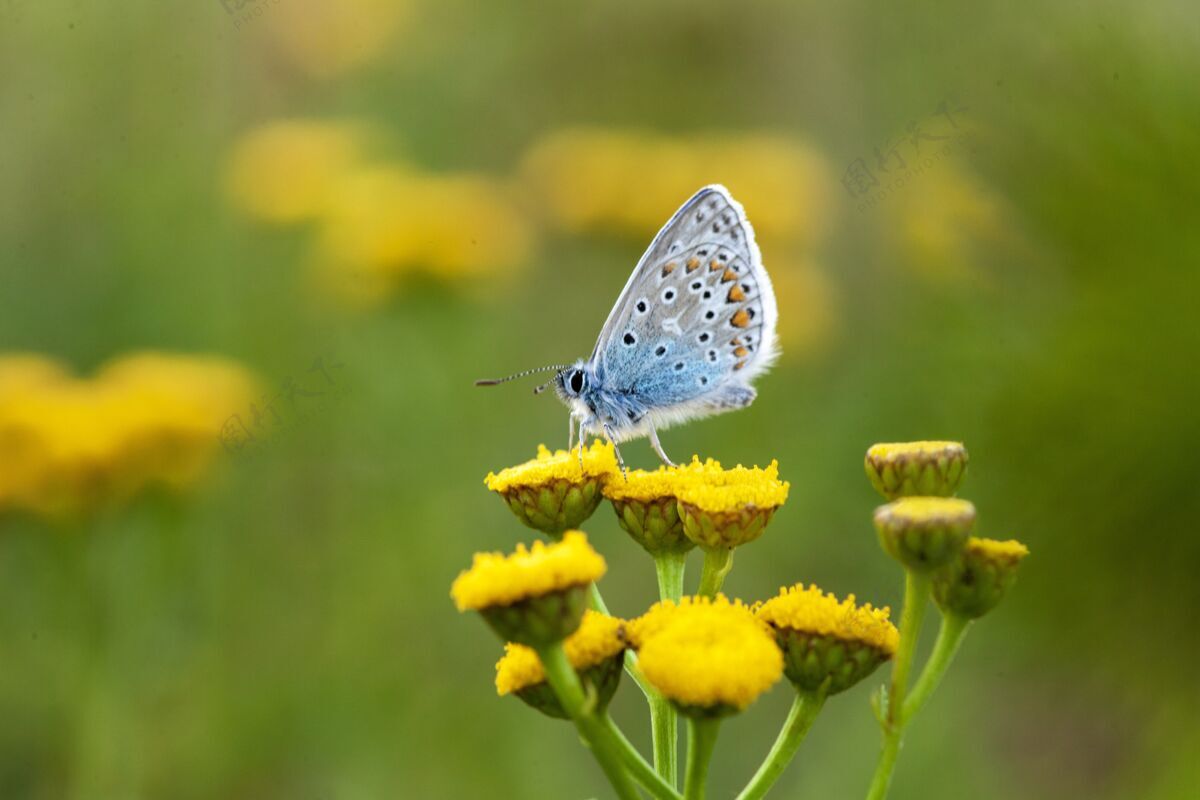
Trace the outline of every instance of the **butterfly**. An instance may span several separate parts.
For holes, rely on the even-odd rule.
[[[646,436],[663,462],[671,466],[657,433],[674,424],[750,406],[757,394],[751,382],[768,369],[778,356],[776,299],[750,224],[742,207],[722,185],[709,185],[689,198],[658,232],[639,261],[604,324],[590,358],[526,371],[505,378],[476,381],[477,385],[493,385],[538,372],[555,370],[553,379],[534,390],[538,394],[550,385],[570,410],[568,450],[574,447],[577,427],[580,458],[586,435],[602,435],[614,444]],[[617,449],[618,462],[626,469]]]

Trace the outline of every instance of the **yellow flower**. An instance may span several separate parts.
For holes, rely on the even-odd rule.
[[[254,381],[242,367],[221,359],[149,353],[129,355],[100,370],[92,380],[76,380],[57,367],[26,360],[20,370],[7,358],[0,369],[0,508],[17,508],[54,518],[71,518],[104,504],[125,501],[154,484],[180,490],[196,482],[214,457],[223,419],[250,402]]]
[[[986,254],[1013,242],[1012,225],[1002,199],[957,159],[940,157],[935,153],[936,162],[910,179],[897,196],[884,202],[882,220],[886,237],[890,240],[891,250],[899,254],[898,263],[905,264],[921,277],[932,282],[960,282],[979,277],[979,268],[985,265]]]
[[[780,590],[780,594],[756,607],[757,616],[770,625],[775,632],[777,643],[784,653],[785,673],[794,684],[807,691],[816,691],[824,687],[829,694],[844,691],[871,674],[881,663],[894,655],[898,646],[899,633],[889,620],[889,608],[875,609],[868,605],[856,606],[854,594],[839,602],[834,595],[824,593],[815,586],[797,585]]]
[[[488,623],[506,640],[537,647],[561,640],[576,630],[583,615],[588,587],[606,572],[605,560],[590,547],[584,534],[576,530],[565,534],[560,542],[549,544],[535,542],[529,550],[519,543],[516,552],[508,556],[498,553],[477,553],[471,568],[461,573],[452,585],[451,594],[460,611],[473,610],[480,611]]]
[[[679,512],[687,537],[697,544],[710,549],[736,547],[758,538],[779,507],[787,500],[789,484],[778,479],[778,462],[773,460],[767,469],[738,467],[723,470],[719,462],[710,459],[702,463],[695,456],[691,464],[681,467],[677,475],[676,495],[679,501]]]
[[[318,0],[280,0],[269,5],[260,5],[264,10],[257,16],[250,16],[249,10],[235,15],[235,24],[240,30],[244,27],[265,40],[288,62],[312,76],[326,78],[337,76],[362,66],[386,53],[394,54],[403,50],[392,46],[397,37],[406,29],[412,16],[414,3],[410,0],[347,0],[334,4]]]
[[[739,603],[730,603],[722,594],[714,598],[687,598],[679,605],[666,601],[657,604],[635,625],[639,648],[639,666],[646,679],[685,714],[698,717],[716,717],[744,709],[780,679],[783,668],[783,658],[770,633],[748,608]]]
[[[745,207],[756,230],[764,238],[809,244],[828,229],[832,181],[825,159],[803,141],[759,133],[732,135],[694,135],[681,139],[635,131],[576,128],[551,133],[531,147],[522,164],[522,177],[557,224],[569,230],[609,232],[643,239],[657,229],[684,199],[705,183],[722,182]]]
[[[518,519],[528,526],[554,537],[569,529],[576,528],[593,514],[602,499],[602,488],[619,472],[613,445],[596,440],[590,447],[584,449],[581,470],[578,450],[550,452],[544,445],[539,445],[536,459],[486,475],[485,484],[488,489],[499,494]]]
[[[1001,541],[971,537],[967,542],[957,560],[935,574],[933,582],[933,597],[943,611],[972,619],[981,617],[997,605],[1015,580],[1018,566],[1030,551],[1025,545],[1015,540]]]
[[[616,691],[623,668],[624,641],[620,637],[622,620],[590,610],[586,610],[579,628],[563,642],[569,661],[579,674],[582,682],[595,690],[598,708],[603,709]],[[495,683],[498,695],[515,694],[528,704],[552,717],[568,719],[567,714],[546,682],[544,670],[536,652],[528,647],[510,642],[506,644],[504,657],[497,663]]]
[[[603,493],[612,503],[620,526],[639,544],[652,555],[670,552],[685,552],[695,546],[685,535],[679,515],[676,492],[681,468],[663,466],[654,471],[634,470],[629,472],[625,480],[611,480],[604,484]]]
[[[252,217],[271,223],[286,224],[316,219],[327,210],[334,185],[359,161],[366,133],[360,124],[337,121],[290,119],[267,123],[244,134],[234,147],[226,172],[226,189],[233,203]]]
[[[783,357],[810,360],[826,351],[838,332],[839,325],[837,292],[828,270],[808,257],[785,249],[775,247],[769,242],[759,242],[766,256],[772,282],[779,304],[780,312],[778,333]]]
[[[442,279],[504,278],[513,274],[528,261],[533,244],[533,230],[502,184],[483,175],[467,173],[431,174],[393,163],[352,171],[334,186],[318,243],[318,265],[323,286],[349,300],[366,303],[382,301],[411,272],[424,271]]]
[[[69,379],[69,372],[60,362],[32,353],[0,355],[0,403],[20,392],[38,388],[51,384],[61,383]]]
[[[886,499],[893,500],[902,496],[953,496],[967,471],[969,456],[962,443],[949,441],[918,441],[916,442],[876,444],[869,448],[864,462],[867,474],[872,484]]]
[[[953,498],[929,497],[904,497],[876,509],[874,516],[875,525],[883,548],[907,568],[920,572],[928,572],[952,561],[957,557],[975,524],[975,507],[967,501]]]

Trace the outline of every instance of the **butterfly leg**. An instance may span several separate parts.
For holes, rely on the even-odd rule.
[[[664,464],[671,466],[675,466],[674,462],[665,454],[655,429],[651,426],[648,435],[653,448]]]
[[[604,434],[613,445],[616,458],[626,482],[628,478],[626,465],[621,455],[611,428],[607,423],[603,423]]]
[[[569,435],[567,452],[569,453],[574,447],[575,423],[575,419],[573,413],[569,413],[568,422]]]

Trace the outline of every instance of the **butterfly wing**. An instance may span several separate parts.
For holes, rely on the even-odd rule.
[[[724,187],[716,185],[703,188],[687,201],[657,234],[633,272],[603,328],[591,358],[604,389],[626,396],[647,410],[656,426],[681,418],[749,404],[755,395],[748,382],[769,367],[777,354],[776,332],[777,310],[774,294],[745,212]]]

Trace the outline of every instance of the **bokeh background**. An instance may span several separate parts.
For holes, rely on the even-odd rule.
[[[752,464],[778,459],[792,497],[762,540],[740,552],[726,589],[752,600],[798,580],[895,608],[902,575],[876,545],[862,457],[872,441],[961,438],[973,456],[963,494],[979,506],[982,536],[1023,539],[1033,551],[1009,600],[973,630],[944,686],[907,737],[893,798],[1186,798],[1200,793],[1196,606],[1200,606],[1196,285],[1200,243],[1200,20],[1190,2],[1001,4],[816,4],[776,0],[569,4],[411,0],[225,0],[98,4],[5,0],[0,22],[0,796],[16,798],[580,798],[604,795],[602,777],[567,728],[493,692],[499,644],[476,618],[454,613],[447,587],[474,552],[533,539],[481,485],[486,472],[532,457],[537,443],[565,446],[565,409],[523,385],[477,390],[471,380],[586,355],[630,269],[656,229],[697,186],[723,181],[748,208],[778,292],[784,355],[750,409],[666,433],[667,452]],[[846,799],[864,794],[879,744],[865,684],[830,703],[777,794]],[[782,686],[724,728],[712,796],[730,796],[753,771],[787,710]],[[601,586],[615,612],[634,616],[653,599],[653,568],[602,507],[587,527],[611,567]],[[637,743],[648,740],[639,694],[626,684],[614,712]],[[636,466],[656,463],[644,442],[623,449]]]

